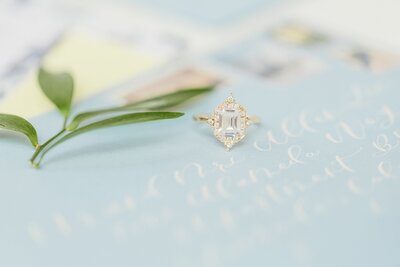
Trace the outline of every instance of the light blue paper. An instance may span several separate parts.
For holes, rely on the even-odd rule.
[[[358,69],[334,56],[330,49],[308,49],[286,48],[293,52],[311,56],[323,66],[319,71],[292,82],[284,83],[264,79],[227,63],[226,58],[240,56],[245,47],[253,47],[250,43],[226,49],[210,57],[207,62],[217,65],[236,78],[186,110],[186,116],[176,120],[146,123],[92,132],[65,143],[48,154],[41,170],[31,169],[26,162],[33,150],[22,137],[0,133],[0,205],[2,213],[0,224],[0,266],[225,266],[398,266],[400,245],[399,188],[400,132],[399,127],[400,71],[399,67],[380,73],[374,73],[366,69]],[[190,119],[193,114],[210,112],[230,93],[253,114],[261,117],[263,125],[250,127],[246,139],[228,152],[214,138],[210,126],[197,124]],[[33,120],[43,141],[50,136],[62,122],[56,111]],[[80,110],[109,104],[111,92],[78,105]]]

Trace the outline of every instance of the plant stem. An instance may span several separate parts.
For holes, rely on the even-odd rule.
[[[35,163],[35,160],[42,151],[51,143],[65,132],[66,132],[66,129],[64,127],[62,130],[48,140],[44,143],[36,148],[35,152],[32,157],[31,156],[30,162],[33,167],[38,168],[39,166],[39,164]]]
[[[63,129],[65,129],[67,125],[67,119],[65,119],[63,123]]]

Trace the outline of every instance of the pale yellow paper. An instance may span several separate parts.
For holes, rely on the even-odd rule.
[[[157,65],[159,61],[150,55],[142,53],[132,47],[102,39],[80,34],[73,34],[67,36],[55,47],[46,55],[44,62],[46,69],[53,72],[64,71],[70,72],[73,76],[75,80],[75,87],[74,102],[79,101],[130,78],[139,73]],[[38,85],[36,76],[38,72],[35,70],[8,95],[0,102],[0,113],[9,113],[29,118],[43,113],[55,108],[43,94]]]

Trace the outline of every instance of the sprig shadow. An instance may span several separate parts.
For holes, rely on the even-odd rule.
[[[47,164],[59,162],[70,159],[74,158],[78,158],[91,157],[99,154],[100,153],[111,153],[126,150],[130,150],[133,148],[139,149],[145,147],[159,144],[165,142],[165,140],[174,135],[173,133],[164,133],[157,135],[149,135],[141,136],[135,139],[127,137],[114,142],[114,141],[91,144],[85,144],[80,147],[74,149],[64,150],[64,152],[53,153],[49,152],[48,156],[44,159],[42,163],[44,168]],[[63,150],[63,145],[61,145],[55,149]]]

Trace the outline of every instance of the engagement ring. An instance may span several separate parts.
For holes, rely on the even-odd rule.
[[[202,114],[193,116],[193,119],[197,121],[206,122],[214,128],[214,134],[217,139],[224,144],[227,150],[231,148],[245,137],[247,127],[252,124],[256,123],[260,123],[260,119],[257,117],[247,115],[246,110],[243,106],[236,102],[235,98],[231,94],[226,100],[215,108],[214,112],[210,115],[204,115]]]

